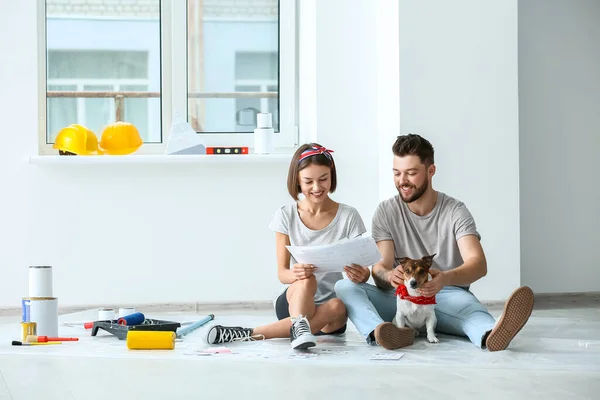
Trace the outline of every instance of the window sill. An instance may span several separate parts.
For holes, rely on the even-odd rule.
[[[137,155],[115,156],[64,156],[52,155],[30,156],[29,163],[36,165],[114,165],[137,164],[209,164],[213,165],[218,164],[289,164],[292,154],[286,153],[277,153],[275,154],[221,155]]]

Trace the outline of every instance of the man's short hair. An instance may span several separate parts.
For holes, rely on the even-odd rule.
[[[399,157],[403,157],[407,155],[414,155],[418,156],[421,162],[428,166],[434,164],[434,149],[430,142],[426,139],[417,134],[409,134],[398,136],[392,147],[393,154]]]

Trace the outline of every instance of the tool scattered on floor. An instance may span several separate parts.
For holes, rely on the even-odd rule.
[[[145,331],[135,330],[127,333],[127,337],[126,341],[128,349],[135,350],[173,350],[175,347],[175,342],[176,336],[175,332],[169,331]]]
[[[135,331],[168,331],[175,333],[181,324],[177,322],[152,319],[146,319],[145,316],[141,323],[134,325],[123,325],[118,323],[117,320],[107,321],[94,321],[92,329],[91,336],[97,336],[98,329],[102,329],[116,336],[120,340],[125,340],[130,332]]]
[[[28,335],[26,338],[26,342],[30,343],[39,342],[39,343],[46,342],[52,342],[73,341],[77,341],[80,339],[78,338],[70,337],[72,338],[64,337],[52,337],[44,336]]]
[[[29,343],[20,341],[12,341],[12,345],[15,346],[24,346],[43,345],[62,344],[62,342],[33,342]]]
[[[204,325],[209,322],[215,318],[214,314],[209,314],[209,315],[202,319],[184,328],[178,330],[177,333],[177,339],[181,339],[184,336],[190,333]]]
[[[73,327],[78,328],[83,326],[86,329],[92,329],[95,321],[92,321],[88,322],[61,322],[60,325],[63,326]],[[197,321],[184,321],[180,322],[181,327],[182,326],[187,326],[192,324],[196,322]]]
[[[138,312],[125,316],[118,319],[117,322],[120,325],[127,325],[129,326],[134,325],[138,325],[144,322],[145,320],[145,316],[141,312]]]

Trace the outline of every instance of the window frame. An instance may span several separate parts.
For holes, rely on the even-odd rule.
[[[161,74],[161,143],[146,142],[134,155],[163,155],[168,142],[173,117],[176,113],[186,120],[188,116],[187,97],[188,84],[187,57],[187,17],[188,1],[176,0],[160,0]],[[299,144],[298,113],[298,28],[297,21],[298,5],[297,0],[280,0],[279,15],[279,88],[280,130],[275,136],[275,153],[292,153]],[[57,155],[56,150],[52,148],[52,143],[47,143],[47,43],[46,0],[37,0],[38,42],[38,155]],[[253,133],[229,132],[231,133],[199,133],[205,146],[246,146],[253,150]],[[99,139],[102,132],[95,132]]]

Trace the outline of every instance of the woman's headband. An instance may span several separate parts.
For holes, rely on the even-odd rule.
[[[318,147],[314,146],[314,147],[308,149],[303,152],[302,153],[298,161],[298,163],[299,163],[305,159],[312,156],[322,154],[326,156],[327,158],[333,162],[333,159],[330,153],[334,152],[332,151],[334,150],[327,149],[324,147]]]

